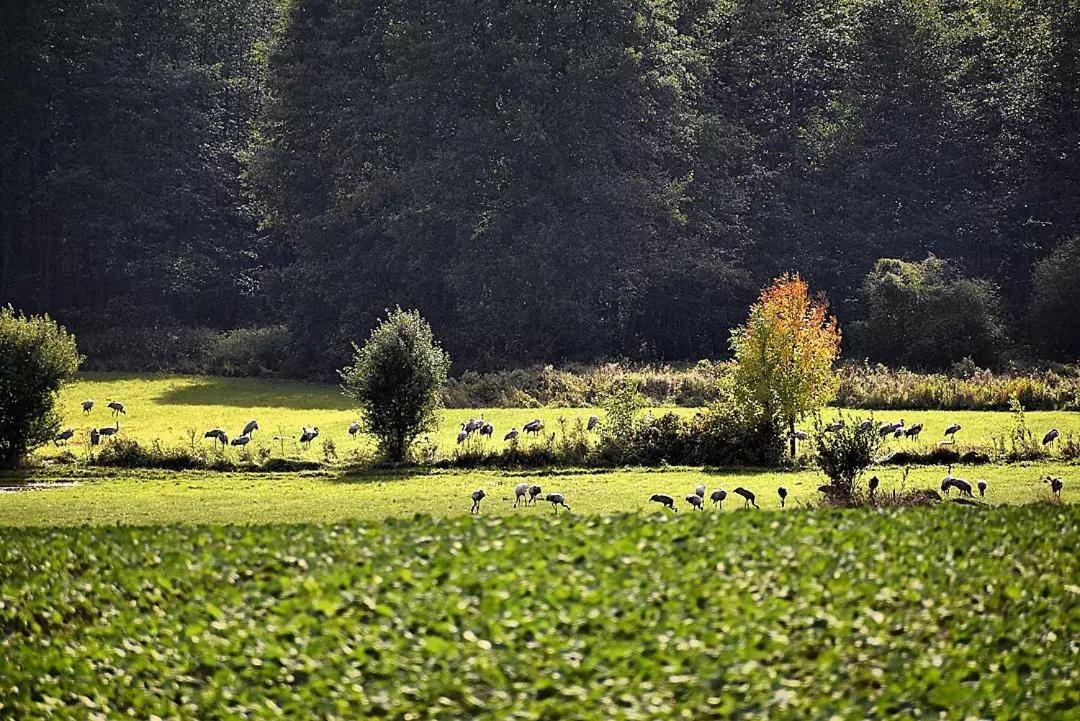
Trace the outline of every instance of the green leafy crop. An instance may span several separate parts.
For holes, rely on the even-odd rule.
[[[653,719],[678,718],[1075,718],[1080,692],[1074,630],[1080,625],[1079,507],[1036,505],[976,512],[963,508],[883,512],[742,513],[661,519],[632,516],[397,520],[329,525],[0,530],[0,717],[324,718]]]

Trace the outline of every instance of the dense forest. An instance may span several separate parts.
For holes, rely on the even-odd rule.
[[[149,339],[205,339],[210,331],[249,328],[236,344],[261,350],[260,367],[301,375],[325,375],[343,363],[388,306],[420,309],[461,369],[611,358],[680,360],[720,355],[761,285],[782,272],[797,271],[828,296],[846,329],[846,354],[917,367],[945,367],[967,355],[988,366],[1016,358],[1077,359],[1080,351],[1080,4],[1069,0],[772,0],[377,0],[98,0],[84,4],[23,0],[0,11],[0,300],[28,312],[48,311],[74,329],[89,354],[151,366]]]

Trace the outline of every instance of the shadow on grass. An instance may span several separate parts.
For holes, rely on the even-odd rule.
[[[363,467],[348,468],[338,471],[327,480],[334,483],[351,484],[364,484],[405,481],[420,478],[434,474],[437,470],[427,467],[418,466],[414,467],[390,468]]]
[[[270,381],[262,379],[206,377],[184,385],[169,389],[155,398],[156,402],[173,405],[207,405],[246,408],[269,407],[302,410],[347,411],[354,407],[335,386],[310,384],[292,381]]]

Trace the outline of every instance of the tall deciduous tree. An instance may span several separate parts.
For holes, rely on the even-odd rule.
[[[811,298],[807,283],[797,275],[781,277],[762,291],[758,300],[752,307],[746,325],[732,331],[731,344],[736,362],[734,373],[735,389],[744,406],[758,409],[766,421],[782,423],[790,436],[791,454],[795,454],[795,424],[800,418],[817,411],[835,397],[840,382],[832,370],[840,352],[841,334],[835,317],[830,317],[825,297]]]

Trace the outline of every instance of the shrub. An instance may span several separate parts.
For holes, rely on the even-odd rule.
[[[74,337],[47,316],[25,316],[9,307],[0,307],[0,467],[9,468],[17,466],[29,452],[55,438],[59,431],[61,419],[55,408],[57,393],[76,371],[81,361]]]
[[[627,462],[635,442],[635,425],[637,416],[644,404],[634,379],[622,377],[612,381],[610,390],[601,403],[605,420],[601,430],[599,446],[600,458],[610,463],[618,464]]]
[[[735,355],[733,386],[740,407],[760,409],[759,422],[764,423],[781,422],[791,435],[791,456],[795,456],[795,422],[809,413],[816,412],[834,398],[839,385],[832,370],[839,353],[841,336],[835,318],[828,316],[828,306],[824,298],[812,299],[807,284],[797,276],[784,276],[766,288],[752,307],[746,325],[732,331],[731,345]]]
[[[830,481],[827,496],[838,502],[852,503],[860,491],[859,482],[862,475],[875,461],[881,442],[881,437],[873,424],[864,424],[860,418],[841,418],[845,423],[836,430],[827,431],[821,417],[815,418],[814,433],[814,462]]]
[[[1080,304],[1080,236],[1060,245],[1047,257],[1036,264],[1033,271],[1031,296],[1029,310],[1031,337],[1037,349],[1046,357],[1064,361],[1075,361],[1080,359],[1080,319],[1076,311]]]
[[[968,356],[973,363],[986,367],[1000,365],[1006,357],[1007,338],[1001,318],[1001,300],[996,286],[984,280],[962,277],[945,261],[931,257],[918,263],[892,259],[879,259],[862,284],[860,302],[864,310],[851,327],[853,344],[858,354],[874,361],[919,368],[944,369]]]
[[[397,462],[403,461],[413,440],[421,433],[435,429],[441,404],[441,394],[446,383],[450,360],[434,338],[431,328],[417,311],[404,311],[397,307],[376,327],[363,347],[354,346],[355,353],[353,365],[341,371],[343,393],[359,403],[365,430],[376,437],[380,451],[386,460]]]

